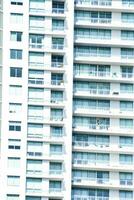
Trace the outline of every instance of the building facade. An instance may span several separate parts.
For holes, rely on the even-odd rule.
[[[10,0],[4,1],[0,0],[0,53],[1,105],[1,141],[0,194],[1,200],[134,200],[134,147],[133,143],[134,133],[134,15],[134,0],[77,0],[73,1],[65,0]]]

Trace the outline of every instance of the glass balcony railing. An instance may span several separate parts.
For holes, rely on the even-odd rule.
[[[76,34],[74,35],[75,39],[83,39],[84,40],[89,39],[102,40],[107,39],[105,40],[110,40],[111,38],[111,36],[109,35],[96,35],[86,34],[88,35],[84,34],[83,35],[81,34]]]
[[[53,61],[51,63],[52,67],[54,67],[58,68],[63,67],[64,63],[63,62]]]
[[[76,16],[75,19],[76,23],[78,21],[83,22],[84,21],[90,23],[96,23],[105,24],[109,24],[113,21],[112,20],[111,18],[92,18],[86,17]]]
[[[54,49],[63,50],[64,48],[64,44],[52,44],[52,49]]]
[[[41,43],[29,43],[29,47],[31,48],[35,48],[42,49],[44,48],[44,45]]]
[[[98,178],[94,179],[96,178],[84,177],[73,177],[73,182],[82,182],[86,181],[95,183],[96,184],[109,184],[109,179],[107,178]]]
[[[112,0],[75,0],[75,4],[78,5],[76,4],[81,5],[87,5],[100,6],[111,6],[112,4]]]
[[[110,143],[99,143],[88,141],[73,141],[73,144],[74,146],[85,147],[93,146],[98,147],[103,147],[101,146],[109,147],[110,145]]]
[[[29,84],[33,84],[38,85],[38,84],[43,85],[44,83],[44,79],[42,78],[29,78],[28,81]]]
[[[104,52],[106,53],[100,53],[86,52],[74,52],[74,56],[77,57],[87,57],[85,58],[92,57],[111,57],[111,54],[109,53]]]
[[[109,197],[95,196],[91,196],[77,195],[73,195],[72,200],[109,200]],[[118,198],[118,200],[119,200],[119,199]],[[125,199],[124,198],[124,200],[125,200]]]
[[[90,160],[86,159],[78,159],[74,158],[73,160],[73,164],[87,165],[96,165],[109,166],[110,164],[110,162],[105,160],[94,160],[88,159]]]
[[[52,8],[52,13],[53,13],[56,14],[54,13],[59,14],[64,14],[65,11],[64,8]]]
[[[105,77],[109,77],[111,75],[110,71],[96,71],[82,70],[84,71],[80,70],[75,70],[74,73],[74,75],[83,75],[88,76],[92,76],[96,77],[94,76]]]
[[[58,170],[54,169],[56,170],[49,170],[49,174],[53,174],[57,175],[62,174],[63,171],[62,170]]]
[[[82,127],[80,128],[86,128],[96,130],[94,129],[101,130],[107,130],[111,127],[110,126],[105,124],[101,125],[91,124],[80,124],[75,123],[73,124],[73,128],[75,128],[80,127],[78,128]]]
[[[87,92],[91,94],[105,95],[106,95],[110,94],[110,90],[106,89],[101,90],[93,89],[81,88],[75,87],[74,90],[76,92],[83,92],[81,91],[86,92]]]

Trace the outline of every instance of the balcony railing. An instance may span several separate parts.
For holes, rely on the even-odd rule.
[[[54,13],[59,14],[64,14],[65,11],[64,8],[52,8],[52,13],[53,13],[56,14]]]
[[[43,155],[42,152],[27,152],[28,157],[29,156],[32,156],[39,157]]]
[[[73,144],[74,146],[85,147],[93,146],[98,147],[103,147],[101,146],[105,147],[109,147],[110,145],[110,143],[103,143],[105,144],[99,143],[95,143],[88,141],[73,141]]]
[[[51,63],[53,68],[54,67],[59,68],[63,67],[64,63],[63,62],[53,61]]]
[[[110,90],[105,89],[101,90],[94,89],[80,88],[75,87],[74,90],[74,91],[79,92],[83,92],[81,91],[86,92],[90,93],[88,94],[93,94],[106,95],[110,94]]]
[[[110,165],[110,161],[102,160],[92,160],[88,159],[90,160],[86,159],[75,159],[74,157],[73,162],[73,164],[77,164],[88,165],[86,164],[93,165],[91,164],[95,165],[99,165],[108,166]]]
[[[43,85],[44,83],[44,79],[42,78],[29,78],[28,81],[29,84],[36,84],[39,85],[37,84]]]
[[[63,50],[64,48],[64,44],[52,44],[52,49]]]
[[[49,170],[49,174],[57,175],[62,174],[63,171],[62,170],[58,170],[54,169],[56,170]]]
[[[93,23],[106,24],[111,24],[112,20],[111,18],[92,18],[86,17],[76,16],[75,19],[76,23],[77,21],[80,22],[78,21],[82,22],[85,21],[89,23]]]
[[[102,178],[98,178],[94,179],[96,178],[82,177],[73,177],[73,182],[77,182],[75,183],[80,182],[78,183],[86,181],[95,183],[96,184],[109,184],[109,181],[111,180]],[[118,180],[117,179],[117,181],[118,181]]]
[[[95,52],[97,53],[89,52],[74,52],[74,56],[77,57],[111,57],[111,54],[109,53],[101,53],[97,52],[99,53]]]
[[[99,196],[101,197],[97,196],[90,196],[78,195],[74,195],[72,198],[72,200],[110,200],[109,197],[105,197]],[[124,198],[124,200],[125,200],[125,199]]]
[[[85,34],[81,35],[83,34],[75,34],[74,37],[75,35],[75,39],[83,39],[84,40],[89,39],[102,40],[107,39],[105,40],[110,40],[111,38],[111,36],[109,35],[103,35],[105,36],[97,35]]]
[[[112,5],[112,1],[110,0],[83,0],[85,1],[81,0],[75,0],[75,4],[78,5],[86,5],[90,6],[88,5],[99,6],[111,6]]]
[[[80,75],[78,76],[83,75],[88,76],[92,76],[97,77],[95,76],[102,77],[108,77],[112,74],[108,71],[96,71],[82,70],[84,71],[80,70],[82,71],[78,70],[75,70],[74,73],[74,75]]]
[[[44,47],[45,46],[41,43],[29,43],[29,47],[32,48],[43,49]]]

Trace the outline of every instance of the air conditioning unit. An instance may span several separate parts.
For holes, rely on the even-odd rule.
[[[113,95],[119,95],[119,92],[113,92]]]

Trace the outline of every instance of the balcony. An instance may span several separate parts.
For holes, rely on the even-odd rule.
[[[79,0],[75,0],[75,6],[77,7],[81,6],[80,7],[86,8],[93,7],[91,8],[96,7],[101,9],[101,8],[105,7],[105,9],[110,10],[119,10],[123,9],[121,10],[125,9],[130,10],[134,8],[134,4],[133,2],[129,2],[129,1],[124,2],[120,0],[116,1],[108,0],[83,0],[85,1]]]
[[[117,170],[115,171],[119,170],[118,171],[122,170],[127,171],[131,171],[129,172],[133,171],[134,165],[133,163],[129,164],[130,163],[122,163],[116,162],[114,163],[110,161],[102,160],[94,160],[80,159],[74,158],[73,161],[73,166],[74,168],[87,169],[93,169],[93,168],[97,170],[98,169],[104,170],[105,169],[114,171]]]
[[[118,187],[118,188],[122,189],[125,188],[125,189],[127,188],[131,190],[133,187],[133,181],[131,180],[118,180],[120,179],[114,180],[110,179],[98,178],[94,179],[96,178],[82,177],[74,177],[72,181],[73,181],[73,185],[82,186],[96,186],[103,187],[107,188],[108,187],[112,189],[113,187],[113,189]]]
[[[124,110],[112,108],[104,106],[103,107],[93,106],[84,106],[84,104],[80,106],[76,105],[73,106],[73,111],[74,115],[79,116],[95,116],[97,115],[98,117],[107,116],[111,117],[112,116],[114,118],[123,117],[128,118],[132,117],[133,119],[133,109],[131,110],[124,109]]]
[[[101,90],[99,89],[94,89],[80,88],[74,87],[73,93],[74,91],[74,96],[85,97],[89,98],[90,97],[96,97],[104,99],[104,98],[107,99],[111,99],[122,100],[120,99],[127,100],[132,99],[134,98],[134,94],[133,92],[121,91],[113,91],[106,89]]]
[[[133,153],[133,151],[134,145],[124,145],[113,143],[100,143],[94,142],[94,143],[90,141],[73,141],[73,148],[74,150],[78,150],[85,151],[85,150],[89,151],[89,150],[93,151],[112,152],[117,152],[115,153],[120,152],[124,153],[126,152]]]
[[[81,132],[85,133],[83,132],[88,133],[88,132],[97,133],[104,133],[105,130],[106,133],[110,133],[114,135],[115,133],[115,135],[119,134],[126,135],[126,133],[131,136],[133,135],[134,129],[133,127],[123,127],[125,128],[116,127],[108,125],[104,125],[90,124],[86,125],[88,124],[78,124],[74,123],[73,126],[73,130],[76,132]]]

